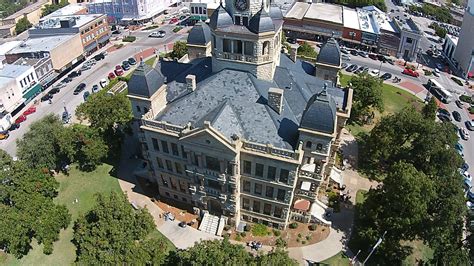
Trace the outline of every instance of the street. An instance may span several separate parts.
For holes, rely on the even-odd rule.
[[[113,51],[108,53],[104,60],[97,61],[97,64],[90,69],[83,72],[81,76],[75,78],[58,92],[54,96],[51,105],[47,102],[40,102],[37,106],[36,112],[28,116],[26,121],[22,122],[20,128],[10,132],[10,138],[0,141],[0,149],[7,151],[11,156],[16,156],[16,140],[24,135],[28,130],[30,125],[34,122],[51,113],[61,116],[65,108],[72,115],[74,121],[74,113],[77,106],[83,102],[83,92],[77,95],[73,95],[73,90],[81,83],[85,83],[87,86],[85,90],[91,92],[92,85],[99,83],[100,79],[107,78],[108,73],[113,71],[116,65],[120,65],[122,61],[134,56],[147,48],[153,47],[160,52],[168,52],[164,46],[187,37],[183,34],[176,34],[172,32],[176,25],[165,25],[152,31],[165,30],[167,33],[165,38],[148,38],[149,31],[138,31],[131,34],[138,38],[135,42],[127,44],[118,50]],[[106,50],[112,46],[108,45],[89,57],[90,59],[96,54]],[[50,90],[52,86],[39,95],[35,98],[39,101],[42,95]],[[31,101],[25,108],[16,115],[18,116],[25,110],[35,102]],[[82,65],[78,65],[75,69],[79,69]],[[126,71],[125,75],[134,69]],[[113,35],[111,41],[117,36]]]

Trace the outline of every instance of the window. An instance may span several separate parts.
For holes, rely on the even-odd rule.
[[[275,180],[276,176],[276,168],[271,166],[268,167],[267,177],[268,179]]]
[[[230,53],[231,51],[231,40],[227,39],[223,39],[223,52],[226,52]]]
[[[281,169],[280,172],[280,176],[279,181],[284,183],[288,183],[289,171],[285,169]]]
[[[167,142],[162,140],[161,143],[162,148],[164,153],[169,153],[168,145]]]
[[[254,46],[253,42],[245,41],[244,44],[244,55],[249,55],[253,56],[254,52]]]
[[[193,162],[192,163],[197,166],[199,166],[199,159],[198,155],[194,154]]]
[[[320,143],[318,143],[316,147],[317,152],[318,151],[322,151],[323,147],[324,146]]]
[[[270,42],[269,41],[265,41],[263,44],[262,55],[266,55],[269,54],[270,44]]]
[[[243,183],[243,191],[246,192],[250,192],[250,188],[251,184],[250,181],[248,181],[244,180]]]
[[[216,43],[216,39],[214,35],[212,36],[213,40],[213,48],[216,48],[217,44]]]
[[[174,199],[178,200],[178,196],[177,195],[173,195]]]
[[[247,198],[242,198],[243,205],[243,209],[248,210],[250,209],[250,200]]]
[[[251,172],[251,162],[249,161],[243,161],[243,173],[245,174],[249,174],[250,176]]]
[[[216,171],[220,171],[220,163],[218,159],[214,157],[208,156],[206,156],[206,168]]]
[[[179,174],[183,174],[183,171],[180,163],[175,162],[176,173],[177,172]]]
[[[141,112],[140,106],[137,105],[136,108],[137,112],[141,113],[139,112]]]
[[[173,143],[171,143],[172,154],[176,156],[179,156],[179,153],[177,144]]]
[[[262,194],[262,185],[257,183],[255,183],[254,189],[254,193],[260,195]]]
[[[235,25],[241,25],[241,17],[239,16],[235,16]]]
[[[265,192],[266,197],[273,198],[274,188],[270,186],[266,186],[266,194]]]
[[[280,201],[284,201],[285,199],[285,197],[286,191],[282,189],[278,189],[277,198]]]
[[[407,36],[406,41],[408,43],[412,43],[413,41],[413,39],[412,38],[408,38]]]
[[[182,201],[185,202],[187,202],[187,199],[183,197],[182,196]]]
[[[229,175],[233,175],[233,164],[229,162],[227,162],[227,166],[226,173]]]
[[[145,114],[148,113],[148,108],[146,107],[144,107],[144,112]]]
[[[233,53],[242,54],[242,41],[238,40],[234,40],[233,43]]]
[[[243,17],[243,21],[242,22],[244,23],[241,23],[245,26],[248,26],[249,22],[248,24],[248,17]]]
[[[171,161],[167,160],[165,160],[166,164],[166,166],[167,170],[172,172],[173,170]]]
[[[167,187],[169,187],[169,184],[168,183],[163,176],[161,176],[161,180],[163,185]]]
[[[164,167],[163,162],[161,158],[158,157],[156,158],[157,162],[159,168],[164,169]]]
[[[266,203],[265,202],[264,207],[263,213],[267,215],[271,215],[271,208],[272,208],[271,204]]]
[[[154,149],[154,150],[159,151],[160,149],[159,150],[158,140],[156,138],[152,138],[152,142]]]
[[[311,148],[312,146],[312,142],[311,141],[307,141],[306,144],[306,148]]]
[[[182,155],[183,158],[187,159],[187,154],[184,149],[184,147],[185,146],[181,145]]]
[[[276,206],[275,205],[273,216],[279,218],[283,217],[282,216],[282,207]]]
[[[260,202],[255,200],[253,202],[253,206],[252,210],[255,212],[260,212]]]
[[[263,177],[264,165],[257,163],[256,162],[256,167],[255,174],[256,176]]]

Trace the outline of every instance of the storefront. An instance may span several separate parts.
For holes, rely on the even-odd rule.
[[[23,97],[25,100],[25,104],[29,102],[37,95],[42,91],[42,87],[41,84],[38,83],[34,85],[23,95]]]

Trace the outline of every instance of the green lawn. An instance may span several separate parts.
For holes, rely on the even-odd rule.
[[[145,65],[146,64],[152,67],[156,59],[157,58],[153,56],[153,57],[150,58],[145,61]]]
[[[422,101],[414,95],[406,91],[392,85],[387,84],[383,82],[382,91],[382,95],[384,103],[384,111],[382,114],[382,116],[398,112],[399,111],[404,108],[412,105],[416,108],[420,108],[422,104]],[[375,120],[371,125],[360,126],[358,125],[348,125],[347,127],[353,135],[357,136],[361,132],[367,132],[371,130],[376,123],[381,117],[380,113],[376,113]],[[343,74],[340,77],[340,82],[342,86],[346,86],[349,82],[351,76]]]
[[[356,194],[356,203],[357,205],[362,204],[365,200],[367,196],[368,195],[366,195],[368,191],[364,190],[358,190]]]
[[[75,168],[71,169],[69,177],[61,174],[56,177],[60,184],[58,197],[54,199],[58,203],[66,205],[72,216],[72,221],[75,221],[79,213],[84,213],[90,209],[95,201],[93,195],[100,192],[121,191],[117,179],[109,174],[112,169],[111,165],[103,165],[94,171],[89,173],[81,172]],[[50,255],[44,255],[41,248],[34,242],[28,255],[19,260],[9,255],[1,264],[10,265],[69,265],[73,263],[75,259],[75,247],[71,241],[73,234],[72,226],[73,222],[66,230],[62,230],[60,234],[60,239],[54,243],[54,252]],[[73,203],[76,198],[79,203]]]
[[[319,263],[321,265],[340,266],[346,266],[350,265],[350,261],[348,257],[342,252],[340,252],[334,256]]]

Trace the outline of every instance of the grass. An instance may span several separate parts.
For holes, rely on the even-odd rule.
[[[433,251],[430,247],[426,245],[420,240],[417,240],[409,242],[403,244],[413,247],[412,254],[405,259],[402,264],[403,265],[417,265],[419,260],[426,261],[433,258]]]
[[[319,263],[319,265],[342,266],[345,266],[350,265],[350,261],[348,257],[342,252],[339,252],[339,253],[330,258],[327,259]]]
[[[77,218],[80,213],[84,213],[92,208],[95,202],[94,194],[101,192],[110,192],[112,191],[121,192],[117,179],[109,174],[112,169],[111,165],[103,165],[98,167],[95,171],[89,173],[81,172],[74,168],[71,169],[69,177],[61,174],[56,178],[60,184],[58,197],[54,199],[57,204],[65,204],[72,216],[72,221],[70,225],[67,229],[60,232],[59,240],[54,243],[54,252],[50,255],[43,254],[42,249],[37,243],[33,241],[32,248],[28,254],[19,260],[8,254],[3,262],[1,257],[2,264],[9,265],[71,265],[75,260],[75,247],[71,241],[73,234],[72,224]],[[77,199],[77,203],[73,202]]]
[[[268,227],[262,224],[254,224],[252,227],[252,235],[255,236],[266,236],[268,232]]]
[[[143,29],[145,31],[146,30],[150,30],[155,29],[160,27],[157,25],[151,25],[153,26],[149,26]]]
[[[150,65],[148,66],[153,67],[155,60],[156,62],[156,57],[154,56],[150,58],[145,61],[145,64]]]
[[[382,88],[382,94],[384,105],[384,111],[381,115],[379,112],[376,112],[374,120],[372,124],[362,126],[355,124],[348,125],[347,127],[351,132],[355,136],[362,132],[369,132],[375,125],[378,120],[383,116],[395,113],[401,110],[406,107],[410,106],[414,106],[415,108],[420,109],[422,105],[422,101],[412,94],[404,90],[388,84],[383,83]],[[340,82],[342,86],[346,86],[349,82],[352,76],[343,74],[340,77]]]
[[[365,200],[367,196],[368,195],[366,195],[368,191],[364,190],[358,190],[356,194],[356,204],[358,205],[362,204]]]

